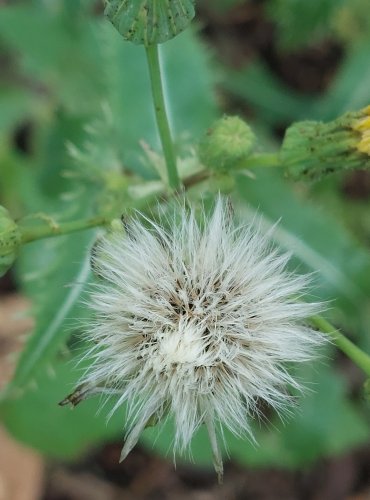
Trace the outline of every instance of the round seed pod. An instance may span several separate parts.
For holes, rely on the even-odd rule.
[[[225,116],[216,121],[199,144],[198,153],[201,162],[209,169],[220,172],[232,169],[241,161],[249,157],[253,151],[256,140],[254,133],[247,123],[237,116]]]
[[[194,0],[105,0],[105,15],[124,38],[136,44],[142,44],[146,46],[165,42],[179,34],[189,25],[195,14],[194,4]]]

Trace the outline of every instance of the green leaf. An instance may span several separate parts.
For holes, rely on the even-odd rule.
[[[319,40],[327,36],[331,26],[331,21],[333,16],[345,2],[345,0],[312,0],[308,2],[305,0],[270,0],[267,5],[267,12],[273,20],[277,23],[280,44],[285,48],[292,48],[296,49],[300,46],[306,43],[312,43],[312,40]]]
[[[118,151],[123,165],[149,177],[140,143],[142,139],[153,148],[159,149],[159,143],[153,110],[148,71],[144,49],[125,42],[107,21],[82,15],[72,15],[63,1],[54,9],[42,2],[36,5],[20,5],[3,7],[0,22],[0,28],[4,42],[9,48],[20,54],[20,69],[26,80],[30,79],[33,83],[31,95],[37,94],[38,87],[43,88],[50,104],[57,109],[61,108],[66,116],[82,118],[90,125],[96,118],[100,118],[102,105],[109,109],[111,116],[111,148]],[[205,48],[194,35],[194,30],[190,29],[161,47],[162,61],[166,71],[166,87],[175,138],[181,145],[200,135],[209,126],[216,116],[216,101],[213,92],[214,77],[211,71],[210,58]],[[192,92],[189,94],[188,73],[192,74]]]
[[[308,118],[327,120],[332,119],[348,111],[354,111],[366,106],[370,103],[370,66],[368,63],[369,59],[370,43],[368,39],[350,49],[341,66],[335,76],[325,96],[317,101],[312,110],[312,114]]]
[[[105,0],[105,14],[125,40],[131,41],[137,44],[151,45],[163,43],[173,38],[186,29],[195,15],[194,4],[194,0]]]
[[[350,49],[343,62],[334,76],[328,89],[321,97],[313,97],[302,94],[289,87],[282,81],[265,65],[260,61],[253,62],[240,71],[229,71],[223,75],[222,85],[234,95],[244,100],[257,111],[257,121],[261,120],[271,126],[289,125],[292,121],[307,119],[328,121],[337,117],[345,112],[360,109],[370,103],[370,69],[368,63],[370,44],[369,40],[366,40]]]
[[[89,251],[95,239],[95,231],[87,231],[78,235],[74,234],[31,243],[22,249],[17,264],[20,288],[32,301],[35,320],[34,330],[29,336],[18,361],[14,377],[10,389],[23,387],[43,375],[46,365],[51,361],[66,342],[72,329],[76,329],[77,322],[86,312],[81,303],[82,294],[90,280]],[[28,168],[33,167],[33,175],[30,182],[19,183],[18,188],[26,213],[37,214],[26,219],[26,224],[53,224],[54,218],[58,221],[79,219],[91,215],[95,210],[95,185],[80,185],[62,177],[63,170],[73,169],[73,164],[66,151],[65,142],[67,138],[81,144],[84,137],[79,120],[68,118],[61,112],[52,123],[38,128],[35,157],[28,161]],[[26,165],[22,165],[21,173],[22,177]]]
[[[219,114],[214,87],[216,80],[215,74],[212,70],[212,58],[205,45],[198,39],[194,30],[188,30],[181,35],[162,47],[162,56],[165,79],[165,87],[168,94],[169,110],[176,140],[188,143],[199,138]],[[191,92],[189,92],[189,75],[191,75]]]
[[[88,447],[107,440],[112,439],[121,434],[123,440],[123,431],[125,422],[124,412],[119,410],[108,422],[107,418],[111,407],[110,403],[103,405],[104,401],[98,397],[84,402],[72,410],[66,407],[61,408],[58,404],[75,386],[81,373],[81,367],[76,368],[77,358],[68,358],[53,363],[53,367],[46,371],[33,387],[24,392],[22,398],[9,399],[0,405],[0,414],[7,429],[19,440],[48,456],[61,459],[73,459],[81,453],[86,452]]]
[[[279,78],[270,71],[266,65],[259,61],[250,64],[245,68],[239,71],[235,71],[229,70],[223,74],[222,83],[224,87],[234,95],[247,101],[258,113],[258,119],[263,120],[263,122],[272,125],[279,125],[289,123],[294,120],[302,119],[307,115],[315,102],[314,98],[309,97],[294,90],[285,85]]]
[[[332,23],[335,33],[340,39],[340,40],[352,45],[360,40],[369,39],[370,27],[370,13],[368,0],[346,0],[335,16]]]
[[[54,9],[43,5],[13,5],[1,8],[0,29],[4,44],[21,55],[20,62],[22,69],[33,82],[32,87],[37,91],[37,81],[52,97],[55,92],[71,112],[84,109],[85,112],[95,106],[99,90],[102,90],[99,67],[99,46],[98,41],[93,34],[90,23],[84,18],[72,15],[65,4]]]
[[[335,305],[345,313],[348,323],[357,325],[361,324],[361,318],[365,313],[365,308],[370,296],[370,284],[368,278],[370,271],[370,257],[368,252],[360,246],[341,225],[321,208],[316,207],[311,203],[298,198],[276,172],[259,170],[256,174],[256,180],[251,180],[239,175],[237,184],[239,196],[251,208],[253,213],[257,212],[262,217],[261,222],[267,227],[279,221],[274,233],[274,237],[279,245],[293,252],[302,271],[315,271],[314,280],[314,296],[333,301],[331,308]]]
[[[0,107],[1,111],[0,120],[0,133],[5,135],[8,131],[12,132],[14,128],[26,120],[31,118],[40,116],[45,110],[45,101],[40,97],[34,96],[31,92],[21,88],[11,87],[0,87]]]
[[[85,234],[73,235],[31,244],[24,250],[20,262],[20,274],[22,278],[25,291],[31,295],[35,304],[35,329],[29,337],[18,361],[16,371],[8,390],[23,387],[37,378],[39,374],[44,372],[46,365],[51,361],[66,342],[72,330],[77,328],[77,322],[85,312],[81,303],[82,295],[90,278],[90,260],[87,248],[91,247],[96,235],[90,231]]]

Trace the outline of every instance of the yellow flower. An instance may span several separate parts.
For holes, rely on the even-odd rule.
[[[363,116],[357,120],[355,122],[352,127],[355,131],[359,132],[361,136],[360,140],[357,145],[357,150],[361,152],[370,156],[370,105],[362,110]]]

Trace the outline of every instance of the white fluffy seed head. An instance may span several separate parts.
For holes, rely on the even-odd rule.
[[[171,223],[167,229],[144,218],[138,218],[129,225],[126,234],[118,232],[101,239],[94,260],[95,268],[103,281],[92,294],[91,302],[96,318],[88,333],[95,346],[91,352],[93,363],[81,382],[88,387],[120,394],[115,408],[126,402],[128,406],[129,431],[122,454],[123,459],[136,443],[141,432],[153,416],[159,419],[167,413],[172,415],[176,424],[175,447],[184,450],[200,425],[205,423],[210,438],[216,471],[222,477],[222,461],[215,430],[221,423],[238,435],[248,434],[251,438],[250,418],[258,414],[257,402],[264,401],[280,412],[291,403],[286,388],[300,386],[286,369],[286,363],[307,361],[314,355],[323,338],[303,322],[321,308],[318,304],[308,304],[300,301],[307,284],[307,277],[293,274],[285,269],[289,256],[279,254],[269,241],[269,237],[252,226],[235,228],[224,202],[219,198],[211,217],[198,224],[193,213],[182,211],[180,221]]]

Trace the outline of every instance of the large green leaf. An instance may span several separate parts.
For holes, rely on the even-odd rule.
[[[53,457],[68,459],[72,459],[88,449],[87,447],[115,437],[121,433],[122,437],[125,424],[123,411],[118,411],[108,422],[107,419],[111,405],[98,397],[85,402],[72,410],[67,407],[61,408],[58,404],[75,386],[81,373],[81,367],[76,368],[77,358],[67,358],[57,361],[32,388],[26,391],[22,397],[5,401],[0,407],[0,414],[8,430],[19,440],[47,455]]]
[[[324,207],[319,207],[294,195],[288,184],[284,182],[276,172],[257,171],[255,181],[242,176],[238,176],[238,191],[242,200],[247,203],[253,214],[257,211],[261,217],[261,223],[268,227],[280,220],[274,232],[274,237],[280,246],[293,252],[301,271],[315,271],[313,295],[332,302],[327,308],[341,310],[345,315],[340,319],[356,329],[361,329],[367,317],[367,308],[370,301],[370,283],[368,279],[370,272],[370,255],[334,218],[325,213]]]
[[[20,54],[20,65],[25,74],[34,81],[32,86],[36,95],[41,87],[51,99],[58,98],[67,106],[70,112],[78,112],[90,110],[95,106],[103,87],[100,77],[99,62],[99,48],[98,41],[93,34],[91,25],[86,18],[72,15],[66,5],[61,4],[55,8],[44,5],[13,5],[1,8],[0,31],[2,39],[7,46]]]
[[[1,86],[0,89],[0,107],[1,111],[0,120],[0,132],[5,135],[8,131],[12,132],[15,127],[23,123],[28,119],[40,116],[45,110],[45,100],[40,96],[38,97],[32,94],[29,90],[15,87]]]
[[[272,125],[283,125],[295,120],[306,118],[310,111],[315,101],[312,97],[302,94],[286,86],[265,64],[260,61],[256,61],[241,70],[237,71],[228,70],[223,73],[223,86],[234,95],[245,100],[257,113],[257,118],[265,123]]]
[[[271,126],[288,126],[291,122],[308,119],[325,121],[333,119],[345,112],[362,108],[370,103],[370,70],[368,62],[370,47],[370,41],[366,39],[349,49],[326,91],[321,96],[313,96],[301,93],[289,87],[260,60],[254,61],[240,71],[230,70],[224,71],[222,85],[234,95],[245,100],[256,112],[256,122],[260,121]]]
[[[224,87],[238,97],[243,99],[257,111],[257,119],[271,125],[287,125],[292,121],[296,121],[304,119],[323,120],[331,120],[347,111],[359,109],[367,105],[370,101],[370,70],[367,62],[370,49],[370,42],[366,40],[350,50],[333,78],[327,91],[320,97],[307,96],[290,88],[282,81],[265,65],[260,61],[253,62],[241,71],[228,71],[224,73],[223,83]]]
[[[331,84],[323,98],[318,100],[313,107],[309,118],[315,119],[330,120],[340,115],[345,112],[360,109],[366,106],[370,103],[370,67],[369,62],[370,40],[366,39],[349,50],[343,62],[332,81]]]
[[[11,386],[15,388],[23,387],[43,373],[47,364],[51,364],[60,347],[64,346],[72,330],[78,329],[78,321],[85,312],[80,300],[90,278],[90,266],[89,247],[91,247],[95,237],[88,232],[87,234],[75,235],[31,244],[23,253],[19,270],[22,276],[25,291],[33,298],[34,303],[35,327],[34,331],[30,334],[18,361],[16,371]]]
[[[328,36],[331,25],[331,21],[333,16],[340,8],[344,4],[346,0],[312,0],[308,2],[305,0],[270,0],[267,4],[267,12],[276,23],[278,28],[279,41],[284,48],[296,49],[301,45],[308,44]]]
[[[34,80],[35,94],[39,85],[43,88],[53,104],[62,105],[70,115],[83,116],[89,123],[101,115],[101,106],[109,107],[111,117],[111,145],[121,153],[122,161],[126,167],[145,173],[142,160],[143,154],[140,141],[145,141],[152,147],[158,148],[159,144],[152,103],[148,71],[144,49],[123,41],[114,28],[105,20],[90,19],[85,15],[71,16],[67,6],[61,3],[55,9],[43,4],[35,6],[29,5],[3,7],[0,22],[1,35],[8,47],[20,54],[20,68],[27,77]],[[162,62],[165,69],[166,91],[176,141],[183,142],[198,136],[208,127],[216,115],[216,104],[212,88],[214,81],[210,67],[210,59],[205,49],[195,36],[193,30],[189,30],[161,47]],[[192,92],[189,92],[189,74],[192,74]]]

